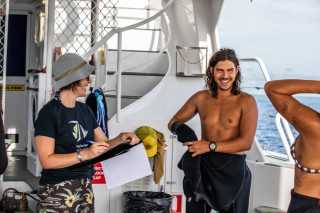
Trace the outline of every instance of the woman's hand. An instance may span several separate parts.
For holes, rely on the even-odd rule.
[[[81,149],[81,154],[83,151],[84,159],[85,160],[91,159],[100,155],[108,151],[110,145],[108,143],[104,142],[94,142],[89,148],[82,150]]]
[[[119,138],[122,142],[126,141],[130,141],[130,143],[128,144],[133,145],[134,145],[140,142],[140,139],[133,133],[129,132],[125,132],[123,133],[122,133],[118,136]]]
[[[188,151],[193,153],[192,156],[193,157],[194,157],[201,154],[208,152],[210,152],[209,145],[210,142],[208,141],[203,140],[199,140],[197,141],[191,141],[183,143],[183,146],[188,146]]]

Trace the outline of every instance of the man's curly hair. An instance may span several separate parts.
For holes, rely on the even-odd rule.
[[[231,94],[236,95],[240,94],[240,86],[242,78],[239,65],[239,61],[233,49],[222,48],[213,55],[209,61],[209,65],[206,71],[205,80],[205,89],[207,90],[211,90],[212,92],[212,97],[217,97],[217,84],[214,80],[212,71],[210,68],[212,67],[212,69],[215,67],[218,62],[222,61],[229,60],[233,62],[235,66],[239,68],[239,70],[236,77],[231,89]]]

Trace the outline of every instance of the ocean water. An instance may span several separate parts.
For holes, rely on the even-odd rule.
[[[285,153],[285,150],[283,146],[278,132],[276,127],[275,122],[276,111],[269,100],[266,95],[255,95],[253,94],[257,102],[259,112],[258,119],[258,125],[256,133],[256,137],[260,143],[267,149],[265,150],[275,151],[281,153]],[[302,103],[320,112],[320,101],[319,96],[313,96],[315,97],[307,96],[300,96],[296,98]],[[295,138],[298,134],[297,132],[291,125],[291,129]]]

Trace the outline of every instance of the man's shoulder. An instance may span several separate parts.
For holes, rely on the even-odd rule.
[[[242,91],[238,94],[241,95],[239,97],[243,99],[255,99],[254,96],[248,93]]]
[[[239,101],[242,102],[246,103],[246,104],[250,103],[254,103],[256,102],[254,96],[245,92],[241,91],[239,94]]]
[[[200,91],[199,91],[195,93],[194,94],[192,97],[200,98],[203,97],[207,97],[209,94],[210,93],[206,90],[202,90]]]

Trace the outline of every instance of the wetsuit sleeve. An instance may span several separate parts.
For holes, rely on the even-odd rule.
[[[182,142],[182,143],[190,141],[194,141],[198,140],[198,139],[194,131],[187,125],[178,121],[174,123],[173,124],[171,130],[172,132],[178,136],[178,141]]]

